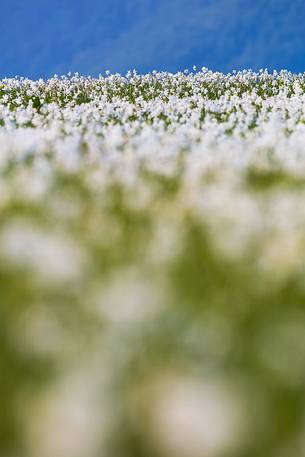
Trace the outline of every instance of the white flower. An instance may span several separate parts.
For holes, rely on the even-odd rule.
[[[5,225],[0,235],[0,252],[10,264],[19,268],[24,268],[35,272],[40,279],[47,283],[60,282],[58,283],[74,280],[80,277],[84,266],[84,257],[82,252],[79,248],[68,236],[41,228],[23,220],[16,220]]]
[[[237,452],[245,436],[245,429],[243,405],[240,397],[226,383],[214,378],[209,378],[201,380],[190,375],[174,374],[157,377],[146,387],[139,387],[134,398],[138,409],[133,411],[134,419],[139,421],[141,427],[141,415],[146,413],[148,418],[147,422],[150,434],[155,446],[160,449],[165,456],[188,457],[216,457]]]

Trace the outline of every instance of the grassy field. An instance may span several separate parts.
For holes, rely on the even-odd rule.
[[[174,74],[166,73],[107,75],[96,79],[74,75],[47,80],[5,79],[0,83],[0,457],[305,457],[305,75],[246,71],[225,75],[204,69]]]

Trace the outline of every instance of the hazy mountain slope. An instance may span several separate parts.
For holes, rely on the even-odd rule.
[[[236,68],[251,67],[288,68],[295,71],[302,71],[304,64],[303,44],[305,39],[305,26],[304,21],[305,5],[302,0],[291,2],[287,0],[258,0],[254,2],[247,0],[124,0],[53,0],[31,0],[24,2],[13,0],[2,0],[0,23],[3,38],[0,42],[0,76],[20,74],[32,77],[44,76],[71,71],[96,74],[107,69],[123,72],[134,67],[141,71],[156,69],[178,70],[195,64],[226,71]]]

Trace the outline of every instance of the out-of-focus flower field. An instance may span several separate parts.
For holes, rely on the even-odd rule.
[[[141,76],[134,72],[90,78],[77,75],[34,81],[21,78],[0,80],[0,457],[292,457],[305,455],[305,76],[284,71],[277,73],[243,71],[226,75],[204,69],[180,73],[154,72]]]

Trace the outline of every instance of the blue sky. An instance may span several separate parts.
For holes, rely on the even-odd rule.
[[[107,70],[124,73],[129,69],[135,68],[140,72],[146,72],[154,69],[174,71],[190,68],[194,65],[224,71],[246,68],[288,69],[296,72],[305,71],[305,0],[0,0],[1,13],[0,18],[0,77],[20,75],[36,78],[77,71],[83,74],[97,75]]]

